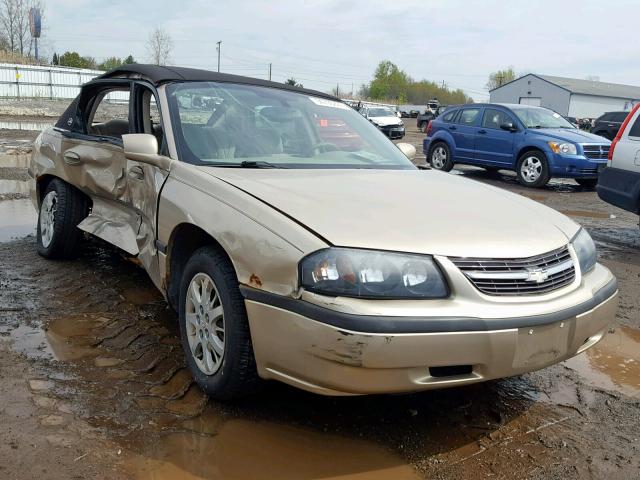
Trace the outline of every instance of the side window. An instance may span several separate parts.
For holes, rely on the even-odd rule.
[[[499,129],[501,125],[509,122],[513,123],[513,121],[509,115],[505,112],[499,110],[493,109],[486,109],[483,116],[482,127],[486,128],[495,129]]]
[[[470,126],[475,124],[477,118],[480,111],[479,109],[474,109],[470,108],[463,110],[458,118],[457,123]]]
[[[140,85],[136,85],[136,124],[135,129],[137,133],[145,133],[154,135],[157,139],[159,148],[163,151],[164,144],[163,142],[164,138],[160,112],[156,100],[154,93],[149,88]],[[200,118],[206,123],[207,117]]]
[[[605,121],[609,121],[612,119],[613,115],[612,113],[605,113],[600,117],[596,120],[603,122]]]
[[[457,110],[453,110],[453,111],[446,113],[442,118],[444,122],[451,123],[453,120],[455,116],[458,111]]]
[[[628,114],[628,112],[616,112],[612,121],[616,122],[620,122],[620,123],[624,122]]]
[[[640,115],[636,115],[636,118],[628,134],[629,137],[633,137],[640,138]]]
[[[87,124],[88,134],[113,138],[121,140],[123,134],[129,133],[129,113],[130,107],[129,100],[130,92],[128,87],[107,90],[101,92],[96,99],[89,116]]]

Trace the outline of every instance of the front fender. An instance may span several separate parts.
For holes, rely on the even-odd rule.
[[[298,289],[298,261],[315,250],[327,247],[325,243],[304,228],[254,197],[223,181],[202,172],[193,166],[177,162],[162,191],[158,212],[158,240],[168,246],[175,228],[185,223],[195,225],[207,233],[219,243],[231,259],[240,283],[280,295],[293,295]],[[166,278],[168,271],[167,258],[161,260],[161,278]]]

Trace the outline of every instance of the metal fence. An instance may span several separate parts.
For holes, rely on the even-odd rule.
[[[79,92],[81,85],[102,74],[102,71],[61,67],[55,67],[12,64],[0,64],[0,98],[35,98],[66,99],[75,98]]]

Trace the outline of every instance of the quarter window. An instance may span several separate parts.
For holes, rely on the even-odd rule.
[[[452,122],[455,116],[458,111],[457,110],[453,110],[453,111],[446,113],[443,117],[443,121],[448,123]]]
[[[458,123],[464,125],[474,125],[480,111],[479,109],[463,109],[458,119]]]

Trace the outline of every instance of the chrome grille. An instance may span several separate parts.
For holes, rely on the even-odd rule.
[[[508,296],[536,295],[550,292],[572,283],[575,278],[575,267],[567,246],[548,253],[527,258],[517,259],[461,258],[449,258],[458,267],[477,289],[488,295]]]
[[[610,146],[602,144],[602,145],[598,144],[594,145],[584,144],[583,147],[584,153],[587,158],[594,159],[607,159]]]

